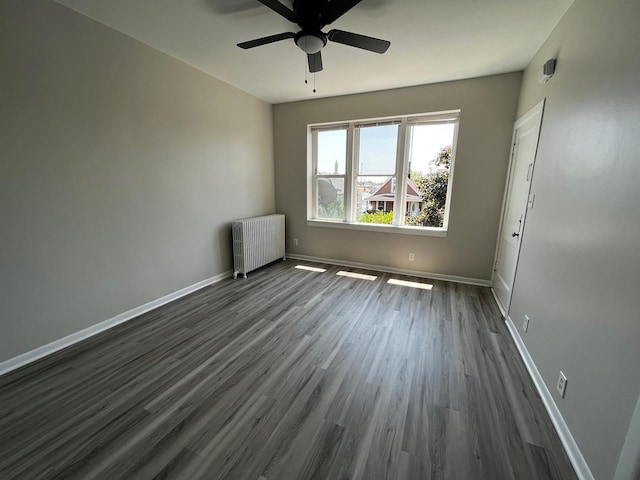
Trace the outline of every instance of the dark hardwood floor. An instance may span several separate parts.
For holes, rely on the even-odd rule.
[[[575,479],[573,470],[487,288],[332,266],[304,263],[327,271],[315,272],[294,268],[303,263],[291,260],[270,265],[242,279],[222,281],[0,378],[0,477],[4,479],[144,479],[148,478],[268,480],[309,479],[510,479]],[[388,284],[390,278],[429,284],[431,290]],[[340,269],[377,276],[374,281],[335,275]]]

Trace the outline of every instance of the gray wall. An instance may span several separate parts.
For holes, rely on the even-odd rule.
[[[596,478],[612,479],[640,391],[640,108],[640,63],[638,59],[640,2],[627,0],[576,0],[525,72],[519,107],[519,116],[542,99],[547,98],[532,191],[536,195],[535,206],[528,215],[510,313],[560,410]],[[546,86],[537,83],[537,71],[548,58],[558,57],[557,73]],[[562,399],[556,394],[555,385],[560,369],[569,377],[566,397]],[[520,330],[525,313],[533,317],[527,334]]]
[[[276,202],[278,211],[287,215],[287,251],[292,253],[486,280],[490,279],[512,132],[521,77],[521,72],[467,80],[355,95],[274,105],[275,170],[276,174]],[[444,238],[307,226],[306,200],[307,178],[307,124],[314,123],[448,110],[461,109],[448,236]],[[408,252],[415,252],[415,262],[408,262]],[[292,246],[292,238],[299,238],[299,247]]]
[[[272,106],[51,1],[41,0],[3,0],[0,6],[0,330],[0,361],[6,360],[202,280],[231,269],[230,222],[234,218],[274,212]]]

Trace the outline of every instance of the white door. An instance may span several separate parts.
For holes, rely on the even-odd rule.
[[[502,223],[498,243],[493,284],[494,293],[505,315],[508,313],[523,233],[529,199],[530,185],[532,176],[544,106],[544,100],[518,120],[514,126],[511,159],[503,209]]]

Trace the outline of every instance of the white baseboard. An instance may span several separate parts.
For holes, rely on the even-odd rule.
[[[578,446],[562,416],[554,400],[515,326],[511,318],[506,316],[506,324],[511,335],[526,366],[547,411],[577,475],[580,480],[594,480],[594,477]]]
[[[77,332],[71,334],[55,341],[22,354],[0,363],[0,375],[2,375],[63,349],[134,318],[142,314],[201,289],[217,282],[232,275],[232,271],[227,271],[199,282],[120,314]]]
[[[431,279],[482,286],[490,286],[490,280],[485,280],[427,272],[389,267],[385,266],[346,261],[304,255],[300,255],[287,252],[286,257],[288,258],[319,263],[324,263],[334,265],[346,266],[366,269],[390,273],[394,273]]]

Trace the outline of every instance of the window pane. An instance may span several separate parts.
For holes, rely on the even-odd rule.
[[[359,175],[394,175],[396,170],[397,143],[398,131],[398,125],[386,125],[382,126],[360,127],[359,156]]]
[[[421,124],[411,126],[411,138],[409,162],[410,179],[407,185],[405,224],[416,226],[443,227],[444,222],[448,183],[450,172],[450,164],[455,124]]]
[[[344,175],[346,170],[346,139],[347,133],[345,129],[339,130],[323,130],[318,132],[317,137],[318,148],[317,163],[318,175]]]
[[[345,182],[344,178],[319,178],[316,182],[318,218],[339,219],[344,220],[345,216],[344,195],[344,190]]]
[[[359,176],[356,183],[357,203],[357,214],[356,218],[358,222],[367,223],[392,224],[393,220],[393,212],[395,189],[395,177],[381,176]]]

